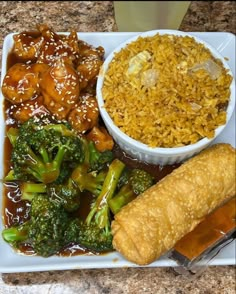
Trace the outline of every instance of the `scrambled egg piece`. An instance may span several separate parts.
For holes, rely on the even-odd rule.
[[[148,51],[144,50],[136,55],[130,59],[129,63],[129,67],[127,71],[127,75],[135,75],[139,74],[139,73],[150,59],[151,59],[151,55]]]

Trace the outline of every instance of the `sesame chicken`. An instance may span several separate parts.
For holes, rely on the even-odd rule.
[[[2,86],[2,92],[6,99],[15,104],[19,104],[32,98],[38,94],[40,90],[39,87],[39,78],[37,72],[32,71],[32,66],[21,63],[17,63],[10,68],[4,78]]]
[[[61,36],[62,40],[71,48],[71,51],[75,56],[77,59],[79,55],[79,42],[77,34],[77,32],[72,30],[68,36]]]
[[[81,102],[69,113],[68,117],[68,121],[77,132],[83,134],[92,129],[98,122],[99,113],[98,108],[97,100],[93,96],[87,95],[83,95],[81,98]]]
[[[103,62],[103,61],[93,56],[89,57],[87,57],[83,58],[81,62],[77,68],[78,76],[79,76],[80,86],[81,90],[86,88],[88,86],[92,86],[96,84],[97,77],[101,66],[102,66]]]
[[[42,78],[43,73],[47,71],[49,69],[49,65],[41,63],[40,64],[36,63],[34,64],[32,64],[31,67],[32,71],[36,74],[38,75],[39,81],[40,82]]]
[[[41,92],[44,98],[44,103],[47,109],[54,115],[59,119],[65,119],[69,112],[75,105],[78,100],[79,94],[80,92],[78,75],[71,65],[66,63],[62,60],[57,60],[42,76],[40,84]]]
[[[76,60],[78,56],[78,40],[77,33],[74,31],[71,32],[69,36],[58,35],[47,26],[45,25],[41,25],[37,27],[41,33],[43,38],[42,47],[41,45],[39,55],[37,61],[39,63],[45,63],[51,65],[59,59],[63,60],[72,65]]]
[[[90,140],[94,142],[96,147],[98,151],[102,152],[106,150],[112,150],[114,146],[114,142],[113,138],[112,138],[104,127],[100,126],[96,125],[98,126],[94,126],[90,132],[88,133],[86,137]]]
[[[27,62],[25,61],[35,62],[38,56],[39,52],[41,46],[44,38],[37,33],[35,33],[35,37],[26,32],[22,32],[13,36],[14,42],[13,51],[14,55],[23,61]]]
[[[94,86],[96,84],[97,76],[101,67],[103,63],[104,53],[104,48],[100,46],[96,48],[90,45],[89,45],[85,42],[79,41],[79,52],[80,56],[79,59],[79,63],[77,67],[77,71],[79,76],[81,90],[89,86],[90,87]]]
[[[85,135],[92,130],[95,126],[99,126],[99,114],[97,102],[95,97],[97,76],[104,59],[104,48],[100,46],[96,47],[78,38],[77,32],[73,30],[68,34],[62,34],[54,32],[48,25],[40,24],[35,31],[26,31],[13,36],[14,43],[8,65],[8,71],[3,80],[2,90],[4,97],[10,102],[8,110],[9,117],[15,121],[22,123],[31,117],[38,114],[46,114],[51,115],[53,119],[58,120],[68,121],[79,135]]]
[[[27,121],[29,119],[34,116],[40,116],[49,114],[49,112],[43,104],[43,97],[41,96],[39,96],[33,99],[22,103],[17,105],[15,104],[10,107],[10,112],[9,114],[17,121],[21,123],[23,123]]]
[[[93,56],[97,58],[98,59],[103,59],[104,57],[105,52],[103,47],[101,46],[99,46],[96,48],[85,42],[81,40],[79,40],[78,43],[79,53],[81,57],[88,57]]]

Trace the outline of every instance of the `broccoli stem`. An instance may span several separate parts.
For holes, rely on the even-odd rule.
[[[84,148],[83,147],[84,155],[84,159],[83,163],[79,164],[73,171],[71,176],[72,180],[76,183],[79,188],[81,192],[85,190],[89,191],[91,193],[96,196],[100,194],[107,172],[103,170],[98,173],[93,171],[89,172],[90,160],[90,154],[88,146],[88,142],[85,140],[83,140],[83,144]]]
[[[43,175],[45,172],[45,166],[44,164],[35,154],[29,146],[27,149],[28,156],[25,158],[25,162],[29,163],[28,164],[28,167],[27,165],[26,169],[30,175],[31,173],[35,178],[41,182],[45,182],[43,180]]]
[[[11,145],[14,146],[15,146],[16,141],[19,134],[19,129],[17,128],[11,127],[7,132],[7,136],[10,141]]]
[[[20,241],[24,241],[28,239],[29,225],[29,221],[26,221],[28,222],[22,224],[18,226],[13,227],[4,229],[2,232],[2,236],[5,241],[13,244]]]
[[[50,161],[50,160],[47,150],[44,148],[40,148],[39,152],[42,157],[44,163],[49,163]]]
[[[46,184],[55,181],[58,177],[60,173],[60,169],[64,156],[66,152],[66,146],[65,148],[64,146],[59,148],[55,157],[53,161],[52,162],[48,162],[48,155],[45,154],[46,152],[46,149],[44,153],[42,150],[43,157],[42,155],[42,160],[46,159],[45,163],[40,160],[29,147],[28,149],[28,153],[29,155],[27,159],[29,165],[27,169],[29,173],[33,175],[37,180]]]
[[[124,206],[136,198],[137,195],[134,193],[130,184],[127,184],[123,186],[122,187],[118,193],[111,199],[110,199],[108,203],[111,210],[113,214],[115,214],[119,212],[123,206]]]
[[[102,171],[97,175],[92,172],[88,173],[85,171],[84,170],[83,166],[78,166],[73,172],[71,176],[72,180],[76,183],[79,188],[81,192],[86,191],[84,190],[88,191],[94,195],[97,196],[100,194],[102,187],[102,185],[105,179],[106,173],[105,171]]]
[[[114,193],[118,183],[118,181],[124,168],[125,168],[125,164],[116,158],[111,164],[110,163],[109,169],[100,193],[93,206],[86,219],[86,225],[90,225],[93,219],[94,219],[99,228],[103,228],[108,232],[110,227],[109,214],[109,208],[108,203],[109,201],[112,197]]]
[[[16,179],[14,174],[14,170],[10,170],[6,176],[5,175],[4,181],[15,181]]]
[[[94,142],[90,141],[87,145],[89,152],[90,157],[89,160],[92,161],[97,161],[99,159],[100,153],[96,148]]]
[[[93,173],[88,173],[83,180],[84,182],[84,190],[86,190],[93,194],[93,195],[97,196],[100,194],[102,187],[102,185],[105,179],[106,173],[105,171],[101,171],[98,175],[93,176]]]
[[[46,193],[46,185],[42,183],[35,183],[29,182],[25,182],[20,185],[21,195],[21,199],[24,200],[32,201],[33,197],[37,194],[42,194]]]
[[[45,160],[45,166],[43,171],[41,171],[41,181],[44,183],[50,183],[54,181],[58,178],[60,174],[60,170],[62,162],[64,158],[66,152],[66,148],[67,147],[63,146],[59,148],[55,157],[53,161],[52,162],[48,161],[50,160],[48,156],[46,154],[42,155],[44,156],[43,160]]]

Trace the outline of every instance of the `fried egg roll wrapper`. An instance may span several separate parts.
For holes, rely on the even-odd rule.
[[[128,260],[139,265],[146,265],[151,263],[168,251],[173,248],[177,241],[196,227],[204,218],[207,215],[235,195],[235,150],[231,145],[222,143],[214,145],[187,161],[171,173],[127,205],[116,215],[112,224],[113,244],[114,248],[124,256]]]

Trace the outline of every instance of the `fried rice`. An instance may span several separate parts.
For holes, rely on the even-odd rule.
[[[157,34],[152,37],[140,37],[116,53],[105,74],[102,92],[104,100],[104,106],[114,122],[125,134],[151,147],[179,147],[195,143],[204,137],[212,138],[217,127],[226,123],[226,110],[230,96],[230,85],[232,81],[232,77],[219,59],[214,58],[210,51],[203,44],[196,42],[194,38],[187,36],[163,35]]]

